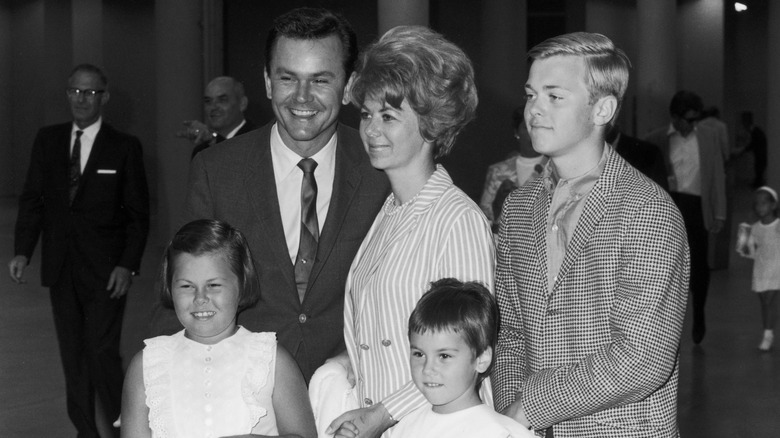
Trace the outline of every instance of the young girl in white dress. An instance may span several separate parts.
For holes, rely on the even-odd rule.
[[[173,308],[184,329],[177,334],[146,339],[145,348],[134,357],[128,369],[123,390],[121,438],[152,437],[157,438],[291,436],[316,437],[314,420],[304,380],[291,355],[282,347],[277,345],[275,333],[252,333],[236,324],[237,313],[256,304],[259,298],[259,284],[250,252],[244,236],[225,222],[198,219],[182,227],[172,239],[165,251],[160,277],[162,304]]]
[[[773,330],[777,315],[777,310],[774,301],[780,286],[780,231],[780,221],[777,216],[778,195],[775,190],[764,185],[755,191],[753,209],[759,220],[750,226],[750,231],[747,244],[738,246],[737,250],[742,256],[754,259],[752,290],[757,293],[761,303],[761,309],[764,332],[759,349],[766,352],[772,347],[774,336]]]

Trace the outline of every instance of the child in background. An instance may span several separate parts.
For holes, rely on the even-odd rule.
[[[182,227],[166,247],[160,275],[161,299],[164,306],[174,309],[185,330],[171,336],[162,336],[145,340],[146,347],[134,357],[128,369],[123,391],[121,437],[269,436],[288,435],[306,437],[316,436],[313,416],[303,378],[291,355],[277,344],[275,333],[252,333],[236,324],[237,313],[257,303],[260,291],[251,255],[243,235],[226,223],[213,220],[196,220]]]
[[[410,359],[412,378],[417,387],[432,405],[420,408],[406,416],[387,432],[391,438],[418,437],[478,437],[482,438],[533,437],[532,433],[514,420],[496,412],[480,400],[478,389],[482,381],[491,372],[498,325],[498,309],[494,298],[484,286],[476,282],[464,283],[448,277],[432,283],[428,292],[421,297],[409,319]],[[343,424],[336,436],[353,437],[358,432],[352,423]]]
[[[761,304],[761,310],[764,332],[762,340],[758,348],[763,351],[768,351],[772,346],[774,337],[773,330],[777,315],[777,311],[774,302],[777,292],[780,288],[780,234],[780,221],[777,216],[778,195],[774,189],[763,185],[755,191],[753,209],[759,220],[750,226],[750,233],[745,246],[738,246],[737,250],[742,256],[754,259],[752,290],[758,294]]]

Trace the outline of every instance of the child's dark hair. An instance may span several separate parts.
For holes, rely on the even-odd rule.
[[[494,352],[496,342],[499,319],[498,308],[494,297],[483,284],[476,282],[462,282],[453,278],[445,278],[431,283],[429,290],[421,297],[409,319],[409,334],[415,333],[422,334],[429,330],[433,332],[451,331],[460,333],[466,343],[474,352],[475,356],[479,356],[489,348]],[[477,385],[491,372],[493,365],[492,361],[490,365],[479,377]]]
[[[232,272],[237,276],[239,284],[239,297],[238,312],[255,305],[260,297],[260,287],[253,261],[247,242],[242,233],[225,222],[216,220],[199,219],[184,225],[173,237],[165,249],[159,280],[160,284],[160,298],[164,307],[173,309],[171,290],[175,256],[185,253],[195,256],[215,253],[223,257],[228,263]]]

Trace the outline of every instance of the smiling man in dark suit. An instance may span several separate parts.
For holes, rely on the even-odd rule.
[[[357,52],[356,36],[344,17],[323,9],[299,8],[278,17],[266,40],[265,85],[276,119],[264,127],[201,152],[192,160],[184,219],[212,218],[226,221],[242,231],[248,240],[261,282],[261,302],[239,315],[239,322],[250,330],[276,332],[280,343],[294,356],[307,382],[316,369],[327,359],[345,350],[343,331],[344,288],[348,271],[354,256],[389,191],[385,174],[371,166],[357,131],[337,122],[341,104],[349,103],[345,90],[349,88]]]
[[[74,68],[69,79],[67,93],[73,118],[72,122],[44,127],[37,134],[19,207],[15,231],[15,256],[9,264],[10,275],[15,282],[20,283],[38,240],[42,235],[42,257],[41,276],[43,285],[49,287],[59,345],[66,381],[68,413],[80,437],[99,437],[95,417],[95,398],[96,394],[109,421],[119,417],[123,376],[119,347],[126,296],[134,272],[138,271],[149,228],[149,198],[140,142],[134,137],[117,131],[102,120],[102,108],[109,101],[108,82],[104,73],[94,65],[83,64]]]

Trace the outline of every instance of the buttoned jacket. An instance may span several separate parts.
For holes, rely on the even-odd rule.
[[[66,258],[79,266],[82,279],[96,289],[104,289],[114,268],[118,266],[138,272],[149,229],[149,197],[141,145],[138,138],[119,132],[104,121],[94,141],[89,157],[80,177],[75,197],[71,204],[69,197],[69,166],[72,122],[41,128],[36,136],[24,188],[20,197],[15,236],[15,254],[30,257],[41,235],[42,247],[41,277],[43,286],[52,286],[59,277]]]
[[[192,160],[183,221],[205,218],[224,220],[241,231],[247,238],[261,284],[261,301],[254,307],[239,314],[239,323],[252,331],[275,331],[280,343],[295,357],[307,382],[318,366],[345,349],[343,330],[344,288],[349,267],[364,237],[389,191],[389,184],[384,172],[372,168],[356,130],[339,124],[333,190],[327,217],[322,227],[315,260],[303,301],[299,300],[293,265],[286,242],[274,175],[270,144],[272,122],[262,128],[222,142],[199,153]]]

